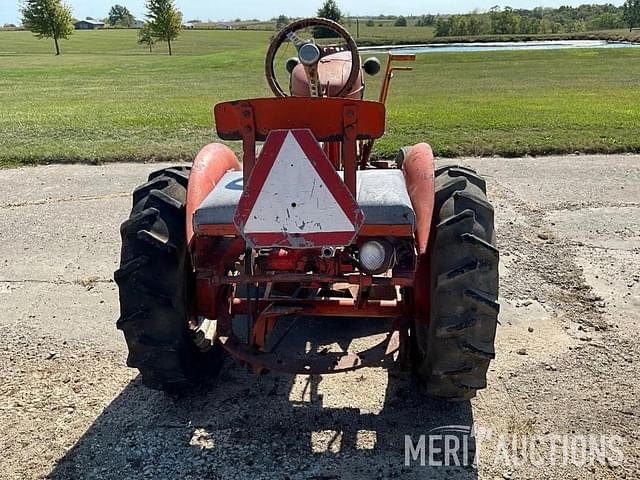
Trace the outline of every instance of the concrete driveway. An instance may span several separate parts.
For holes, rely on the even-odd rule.
[[[281,478],[300,479],[405,478],[638,478],[640,474],[640,386],[640,156],[573,156],[532,159],[464,159],[457,162],[475,168],[488,179],[490,199],[496,208],[501,264],[501,323],[487,389],[471,402],[451,405],[420,398],[410,377],[393,365],[336,376],[253,375],[231,359],[213,389],[178,399],[145,389],[125,363],[126,349],[121,333],[114,328],[118,312],[117,289],[111,277],[119,262],[119,225],[130,211],[130,192],[161,164],[114,164],[101,166],[57,165],[0,171],[0,428],[0,478]],[[414,443],[438,426],[475,424],[478,469],[468,466],[405,465],[405,435]],[[536,438],[541,461],[503,440]],[[565,456],[561,447],[566,434],[569,447]]]

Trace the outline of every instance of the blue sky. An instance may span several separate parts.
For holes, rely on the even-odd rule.
[[[619,5],[624,1],[590,0],[577,1],[557,0],[512,0],[505,3],[497,0],[459,0],[455,2],[444,0],[421,1],[417,0],[338,0],[338,4],[344,12],[355,15],[400,14],[405,15],[429,13],[455,13],[471,11],[475,9],[486,10],[495,5],[508,5],[515,8],[530,8],[538,6],[556,7],[562,5],[579,5],[583,3],[613,3]],[[236,18],[252,18],[267,19],[283,13],[290,16],[312,16],[323,0],[244,0],[232,2],[215,0],[177,0],[176,4],[183,13],[186,20],[197,18],[203,20],[228,20]],[[144,0],[66,0],[71,6],[75,17],[82,18],[88,16],[101,18],[106,16],[111,5],[117,2],[128,7],[136,17],[142,17],[144,13]],[[19,2],[15,0],[0,0],[0,23],[19,23]]]

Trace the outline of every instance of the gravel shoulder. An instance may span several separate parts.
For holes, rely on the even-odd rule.
[[[640,332],[640,156],[573,156],[532,159],[461,159],[487,177],[490,199],[496,208],[498,240],[501,251],[501,320],[488,388],[472,401],[453,405],[421,399],[411,378],[392,364],[337,376],[252,375],[244,366],[228,359],[223,373],[211,388],[180,399],[144,389],[135,372],[127,368],[125,342],[114,326],[118,312],[117,289],[111,278],[119,260],[119,223],[129,214],[131,190],[161,165],[124,164],[97,166],[58,165],[0,171],[0,281],[0,372],[0,477],[8,479],[41,478],[268,478],[311,479],[402,478],[512,479],[521,478],[640,478],[640,348],[636,342]],[[549,461],[539,466],[502,455],[501,438],[540,437],[544,455],[546,442],[565,435],[604,435],[619,436],[623,461],[604,451],[602,461],[577,464]],[[479,467],[405,465],[405,434],[414,439],[444,425],[472,425],[485,434],[478,446]]]

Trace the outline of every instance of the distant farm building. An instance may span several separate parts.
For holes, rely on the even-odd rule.
[[[145,22],[142,20],[134,19],[133,23],[131,24],[131,28],[138,29],[144,28],[143,27]]]
[[[99,21],[91,20],[80,20],[74,24],[75,29],[78,30],[86,30],[99,29],[104,28],[104,23]]]

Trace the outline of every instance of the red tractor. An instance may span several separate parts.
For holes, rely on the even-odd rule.
[[[394,354],[403,367],[411,365],[428,395],[449,400],[467,400],[486,385],[486,372],[493,357],[498,310],[498,253],[495,242],[493,207],[487,202],[485,181],[470,169],[457,166],[435,167],[431,147],[425,143],[403,148],[394,161],[370,160],[373,142],[384,134],[386,96],[394,69],[393,62],[414,60],[410,55],[388,55],[379,102],[363,101],[364,73],[376,74],[381,64],[374,58],[362,63],[355,41],[340,25],[325,19],[306,19],[292,23],[274,36],[266,58],[266,76],[275,97],[235,101],[215,105],[217,136],[226,141],[242,141],[242,164],[228,146],[216,142],[203,148],[190,167],[175,167],[154,172],[133,194],[133,211],[120,228],[123,242],[120,267],[114,275],[120,291],[121,315],[116,326],[123,331],[129,348],[128,366],[138,368],[146,386],[167,391],[184,390],[212,377],[221,367],[225,351],[261,371],[270,370],[304,374],[336,373],[373,365]],[[383,329],[382,341],[359,352],[308,346],[292,354],[283,341],[292,327],[308,319],[321,323],[327,331],[359,320]],[[296,56],[285,63],[290,88],[286,92],[278,82],[275,67],[279,51],[295,47]]]

